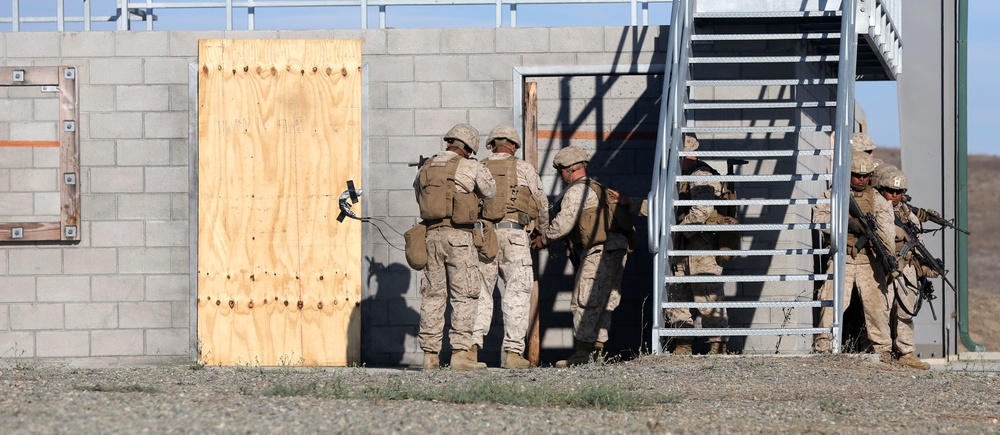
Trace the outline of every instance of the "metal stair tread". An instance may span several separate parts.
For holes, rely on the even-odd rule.
[[[803,248],[801,249],[781,249],[737,250],[667,250],[667,256],[718,256],[722,255],[738,257],[754,256],[797,255],[829,255],[831,251],[828,249]]]
[[[794,133],[807,131],[828,132],[835,131],[832,125],[807,125],[805,126],[748,126],[726,127],[681,127],[681,131],[685,133],[780,133]]]
[[[755,40],[795,40],[818,39],[823,40],[840,38],[840,32],[803,32],[799,33],[785,33],[763,34],[740,34],[736,33],[718,34],[695,34],[691,35],[692,41],[732,41]]]
[[[721,80],[688,80],[686,85],[695,87],[708,86],[803,86],[826,85],[834,85],[838,83],[838,79],[834,78],[809,78],[807,79],[743,79]]]
[[[794,149],[792,150],[748,150],[714,151],[701,150],[689,151],[678,151],[678,155],[682,157],[688,156],[703,157],[732,158],[739,157],[744,158],[767,157],[787,157],[810,156],[833,156],[833,149]]]
[[[696,19],[756,18],[803,18],[826,17],[837,17],[841,16],[841,11],[837,10],[833,11],[765,11],[753,12],[749,11],[735,12],[695,12],[692,16]]]
[[[737,282],[791,282],[820,281],[833,280],[833,274],[778,274],[776,275],[723,275],[719,276],[715,275],[681,276],[665,276],[665,283],[678,283]]]
[[[790,308],[800,308],[833,307],[833,300],[808,300],[806,301],[735,301],[713,302],[666,302],[662,303],[662,308],[747,308],[777,308],[781,307]]]
[[[695,336],[740,336],[763,335],[807,335],[831,332],[831,328],[799,328],[791,327],[789,328],[654,328],[655,334],[661,337],[680,336],[694,337]]]
[[[769,182],[792,181],[824,181],[833,179],[833,174],[829,173],[816,173],[814,174],[770,174],[748,175],[681,175],[675,177],[676,181],[683,182]]]
[[[733,205],[737,206],[746,205],[764,206],[769,205],[806,205],[831,204],[831,198],[804,198],[782,199],[763,199],[743,198],[730,200],[724,199],[700,200],[676,200],[672,202],[676,206],[697,206],[701,205],[716,206],[720,206]]]
[[[779,224],[692,224],[670,225],[670,232],[697,232],[706,231],[710,232],[725,231],[770,231],[793,230],[818,230],[829,229],[830,224],[826,223],[783,223]]]
[[[790,63],[813,62],[839,62],[839,55],[802,55],[800,56],[729,56],[717,57],[713,56],[699,57],[689,57],[689,63],[694,64],[699,64],[754,63]]]
[[[800,102],[777,102],[755,101],[748,101],[748,102],[698,103],[689,102],[684,104],[684,108],[690,110],[734,109],[776,109],[789,108],[793,109],[798,108],[836,108],[836,102],[832,101],[812,102],[814,101]]]

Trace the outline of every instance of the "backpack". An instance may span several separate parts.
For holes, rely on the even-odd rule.
[[[470,224],[476,222],[478,217],[478,202],[474,193],[465,194],[457,192],[455,185],[455,177],[461,157],[457,155],[445,161],[436,161],[432,158],[427,160],[421,167],[419,173],[419,185],[418,204],[421,220],[437,220],[449,218],[453,224]]]
[[[609,192],[608,188],[589,178],[584,178],[577,181],[585,183],[597,196],[599,200],[596,208],[589,208],[583,210],[578,220],[576,229],[570,234],[570,245],[574,248],[587,248],[605,242],[607,238],[607,233],[618,233],[624,235],[628,241],[628,248],[630,252],[634,250],[635,244],[635,230],[631,215],[626,206],[619,206],[617,196]]]
[[[733,205],[716,205],[706,224],[727,225],[735,225],[740,223],[737,217],[737,207]],[[741,246],[742,233],[738,231],[717,231],[715,232],[703,233],[703,236],[716,238],[718,243],[718,250],[739,250]],[[716,199],[734,200],[738,198],[732,183],[723,181],[721,194]],[[698,159],[696,165],[684,174],[689,175],[700,170],[708,171],[715,175],[722,175],[711,166]],[[681,182],[678,189],[678,198],[684,200],[690,200],[690,182]],[[687,206],[679,209],[678,222],[682,221],[691,208]],[[721,261],[730,261],[733,256],[717,256]]]

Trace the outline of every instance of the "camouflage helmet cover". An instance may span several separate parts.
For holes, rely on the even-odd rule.
[[[460,141],[473,150],[473,153],[478,152],[479,146],[479,131],[470,125],[465,123],[461,123],[456,125],[450,130],[446,134],[443,138],[445,140],[451,139]]]
[[[871,156],[865,152],[861,151],[854,151],[852,154],[851,173],[868,174],[872,173],[874,169],[873,160]]]
[[[897,168],[893,167],[888,170],[882,171],[880,177],[876,180],[874,182],[875,187],[900,190],[907,190],[907,180],[905,174]]]
[[[873,166],[874,166],[871,177],[871,181],[874,186],[879,187],[878,183],[881,177],[891,171],[898,170],[896,166],[891,164],[885,163],[878,159],[873,159]]]
[[[555,156],[553,162],[554,167],[559,168],[566,168],[581,162],[589,162],[591,156],[587,152],[580,148],[575,146],[569,146],[560,150]]]
[[[865,133],[861,132],[853,134],[851,141],[853,151],[859,151],[868,152],[872,151],[877,148],[871,137]]]
[[[685,151],[696,151],[699,147],[700,144],[698,140],[694,135],[689,134],[685,135],[685,139],[683,149]]]
[[[508,125],[497,125],[490,133],[486,143],[488,146],[493,143],[497,139],[505,139],[514,144],[517,148],[521,148],[521,141],[515,127]]]

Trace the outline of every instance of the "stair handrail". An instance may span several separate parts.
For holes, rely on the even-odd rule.
[[[838,69],[837,100],[833,173],[833,184],[831,190],[831,252],[833,256],[833,276],[834,280],[832,345],[834,354],[840,352],[843,329],[843,302],[846,261],[848,204],[852,147],[850,141],[854,131],[855,105],[855,84],[858,34],[854,31],[857,18],[858,0],[842,0],[842,10],[840,58]]]
[[[685,123],[683,105],[687,97],[685,86],[688,73],[688,58],[693,20],[694,0],[676,0],[674,4],[667,60],[671,64],[666,66],[658,132],[651,190],[647,198],[650,224],[649,237],[649,252],[656,254],[653,277],[653,318],[651,350],[655,355],[661,352],[661,347],[658,330],[663,327],[662,297],[665,291],[665,276],[670,273],[668,252],[672,250],[672,238],[670,228],[675,218],[673,203],[676,197],[675,173],[678,169],[678,144],[682,142],[681,128]]]

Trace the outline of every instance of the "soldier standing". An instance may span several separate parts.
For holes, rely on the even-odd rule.
[[[912,314],[906,307],[915,307],[919,296],[919,277],[932,277],[937,274],[919,263],[910,250],[904,258],[900,258],[904,286],[899,286],[896,281],[892,281],[895,295],[890,313],[890,323],[894,347],[898,355],[897,360],[900,364],[922,370],[928,370],[930,365],[915,356],[913,343],[914,329]],[[906,242],[906,234],[902,227],[909,221],[913,228],[920,229],[921,223],[902,199],[907,190],[907,179],[902,171],[891,165],[886,165],[883,169],[880,165],[879,176],[871,181],[873,185],[885,199],[892,202],[896,227],[894,253],[900,255]]]
[[[710,283],[686,283],[671,285],[668,291],[668,300],[672,302],[718,302],[724,299],[724,284],[720,282]],[[719,257],[713,256],[690,256],[686,257],[673,257],[672,262],[675,276],[687,276],[704,275],[721,276],[723,271]],[[679,187],[679,200],[710,200],[722,198],[726,187],[724,183],[711,181],[699,181],[695,182],[683,182]],[[695,250],[719,250],[719,242],[717,232],[683,232],[678,238],[676,249]],[[700,224],[719,223],[720,213],[713,205],[698,205],[679,211],[678,224]],[[697,309],[702,319],[702,328],[728,328],[728,318],[725,308],[701,308]],[[705,176],[720,175],[711,166],[693,156],[683,158],[681,167],[683,175]],[[694,320],[690,309],[673,308],[666,310],[667,319],[672,328],[694,328]],[[673,355],[692,355],[692,339],[687,337],[676,338]],[[726,354],[726,337],[717,336],[708,338],[710,354]],[[694,136],[685,136],[684,151],[694,151],[698,149],[700,143]]]
[[[482,212],[483,217],[495,226],[499,245],[498,255],[491,261],[480,262],[484,283],[480,296],[476,321],[474,350],[481,348],[492,321],[493,308],[493,291],[500,277],[504,283],[501,299],[504,329],[502,348],[505,354],[501,368],[527,368],[531,365],[523,356],[530,312],[530,299],[533,280],[530,239],[526,229],[536,218],[540,232],[548,230],[548,200],[543,191],[537,170],[530,164],[514,156],[521,143],[514,126],[500,125],[492,130],[487,140],[487,147],[493,154],[483,161],[496,182],[497,191],[492,200],[484,200]]]
[[[861,233],[861,225],[857,218],[852,217],[848,219],[843,308],[846,310],[850,303],[853,287],[857,287],[863,309],[868,338],[883,362],[890,362],[892,345],[888,319],[890,303],[886,280],[886,273],[881,264],[869,246],[858,248],[857,244]],[[872,157],[863,151],[854,151],[852,155],[850,192],[864,214],[873,214],[877,227],[879,241],[873,243],[882,243],[891,253],[894,242],[894,229],[892,204],[870,187],[869,180],[874,169]],[[831,352],[832,346],[832,334],[822,333],[815,336],[814,351],[821,353]],[[814,206],[812,219],[813,223],[827,223],[831,221],[830,208],[828,204]],[[821,307],[819,327],[828,328],[833,326],[833,307]],[[819,290],[819,299],[830,300],[834,295],[833,280],[827,280]],[[827,264],[827,274],[832,272],[832,260]],[[822,197],[829,198],[831,193],[828,189]]]
[[[607,189],[588,177],[586,171],[591,155],[574,145],[560,150],[555,156],[553,165],[568,186],[562,195],[559,212],[551,221],[548,229],[531,242],[538,249],[553,240],[567,238],[569,248],[577,253],[580,259],[571,302],[575,351],[568,359],[558,361],[555,366],[560,368],[587,363],[595,351],[600,352],[608,338],[612,313],[619,304],[621,282],[629,246],[627,231],[608,224],[608,209],[612,202],[617,203],[617,198],[611,198]]]
[[[457,124],[444,136],[445,150],[423,163],[413,184],[423,223],[427,228],[426,238],[427,264],[419,286],[422,298],[419,337],[420,345],[425,353],[423,366],[425,370],[438,368],[442,344],[446,303],[452,306],[451,328],[449,336],[453,352],[450,366],[455,370],[469,370],[484,369],[486,365],[477,362],[471,350],[475,341],[474,331],[477,302],[482,288],[482,278],[478,269],[479,257],[472,233],[478,221],[478,208],[481,200],[492,198],[495,192],[495,182],[486,167],[471,157],[479,148],[479,132],[469,124]]]

